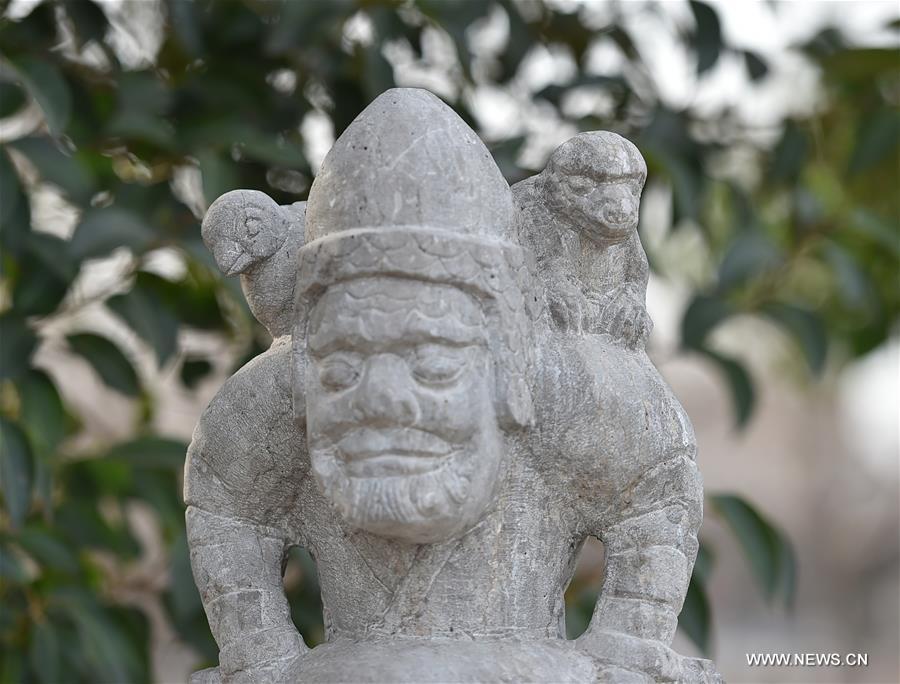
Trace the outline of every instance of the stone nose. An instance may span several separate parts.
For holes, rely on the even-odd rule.
[[[356,387],[352,399],[352,409],[358,421],[371,425],[390,427],[415,425],[419,417],[419,404],[411,388],[412,379],[405,362],[399,357],[389,354],[380,354],[369,358],[364,367],[360,381]]]

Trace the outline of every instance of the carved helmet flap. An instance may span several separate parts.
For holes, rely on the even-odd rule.
[[[498,417],[506,427],[524,426],[531,421],[533,412],[528,377],[534,354],[530,326],[541,298],[533,296],[533,257],[511,241],[513,215],[511,191],[486,147],[458,115],[431,93],[417,89],[392,89],[379,96],[353,121],[331,148],[311,189],[307,208],[306,243],[299,251],[294,340],[295,414],[300,423],[306,420],[302,386],[305,375],[307,326],[311,310],[328,286],[357,278],[391,277],[455,286],[476,298],[485,313],[496,366]]]

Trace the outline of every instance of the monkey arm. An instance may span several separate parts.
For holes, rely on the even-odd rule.
[[[611,652],[616,665],[645,672],[657,678],[680,677],[681,658],[669,649],[687,589],[698,547],[697,534],[702,517],[702,482],[692,455],[681,453],[646,471],[624,494],[627,505],[624,512],[594,531],[606,547],[606,569],[604,581],[591,623],[578,643],[601,659]]]
[[[308,650],[291,619],[289,607],[283,589],[281,572],[290,542],[277,530],[234,518],[214,514],[194,506],[189,506],[186,514],[188,539],[191,550],[191,564],[211,629],[220,649],[220,674],[228,681],[277,681],[280,674],[298,657]]]

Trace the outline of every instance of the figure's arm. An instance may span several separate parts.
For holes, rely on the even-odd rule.
[[[578,639],[579,645],[601,659],[607,654],[615,654],[610,662],[660,678],[680,679],[683,660],[668,648],[672,641],[698,549],[697,534],[702,517],[702,482],[692,454],[677,454],[648,471],[628,489],[628,504],[621,513],[594,531],[606,548],[606,567],[604,583],[590,624],[584,635]]]
[[[282,584],[282,569],[290,542],[280,531],[238,519],[214,514],[192,505],[188,507],[186,518],[192,568],[212,633],[220,649],[220,674],[224,682],[277,682],[282,672],[308,649],[293,624]]]

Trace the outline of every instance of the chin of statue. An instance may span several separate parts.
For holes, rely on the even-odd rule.
[[[468,446],[459,448],[437,459],[431,454],[385,454],[362,463],[346,459],[336,446],[310,447],[310,455],[314,474],[323,494],[335,507],[348,525],[376,535],[417,544],[433,543],[457,538],[469,530],[482,516],[494,492],[499,459],[487,458],[478,450]]]

